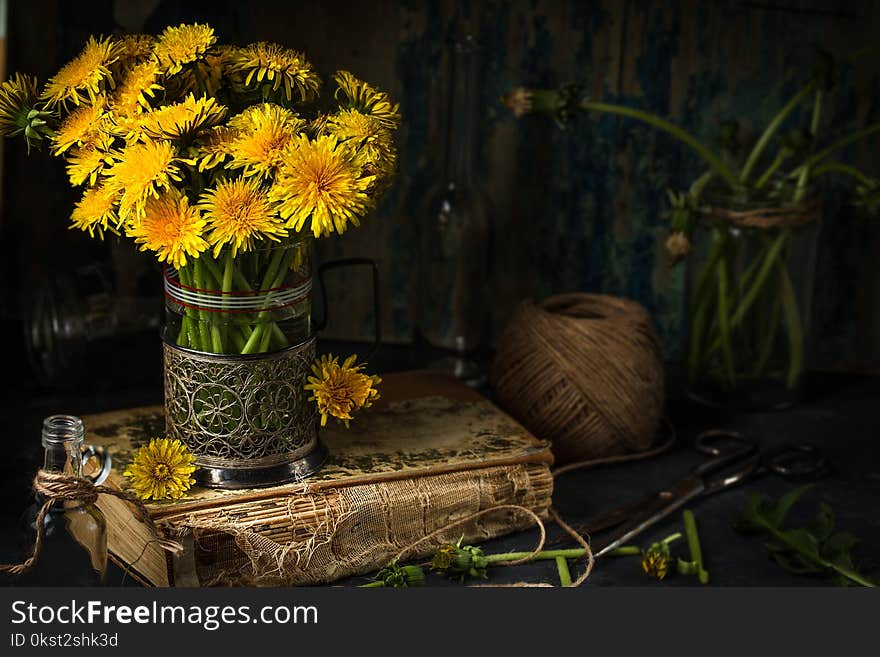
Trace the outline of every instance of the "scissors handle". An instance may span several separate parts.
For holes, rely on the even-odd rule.
[[[781,447],[767,452],[762,459],[762,464],[764,468],[786,479],[793,480],[813,480],[818,479],[830,472],[831,466],[828,460],[816,446],[809,443],[797,443]]]

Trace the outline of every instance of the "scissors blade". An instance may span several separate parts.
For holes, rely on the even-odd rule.
[[[690,477],[677,482],[660,493],[656,496],[659,503],[646,508],[642,513],[634,517],[620,528],[601,548],[593,553],[594,559],[603,556],[620,546],[680,508],[689,501],[703,493],[705,489],[704,481],[697,477]]]
[[[669,502],[660,493],[655,493],[590,518],[576,527],[581,533],[590,534],[597,533],[616,526],[634,517],[652,513]]]

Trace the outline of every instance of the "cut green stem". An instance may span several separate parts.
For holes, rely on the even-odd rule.
[[[743,184],[747,182],[763,151],[770,141],[772,137],[778,130],[787,118],[797,107],[810,92],[813,86],[813,81],[801,88],[798,92],[777,114],[768,125],[754,146],[741,170],[738,183]]]
[[[569,568],[565,557],[557,556],[555,560],[560,581],[560,585],[563,587],[570,587],[572,583],[572,580]]]
[[[699,155],[709,166],[714,172],[735,188],[739,185],[736,177],[717,155],[712,152],[695,137],[686,131],[671,123],[647,112],[633,108],[610,104],[587,101],[581,101],[581,108],[588,111],[604,112],[624,116],[642,121],[673,136],[687,145]]]
[[[702,584],[707,584],[709,580],[709,573],[704,569],[702,552],[694,514],[689,510],[683,511],[683,518],[684,526],[690,553],[691,562],[695,564],[697,577]]]

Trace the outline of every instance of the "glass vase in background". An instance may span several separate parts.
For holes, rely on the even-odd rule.
[[[43,539],[41,552],[33,568],[15,579],[15,584],[22,586],[57,586],[59,582],[73,586],[96,586],[105,584],[108,554],[105,517],[96,504],[77,501],[56,501],[45,516],[43,522]],[[81,418],[65,415],[53,415],[44,420],[42,431],[42,442],[45,452],[43,471],[83,477],[83,463],[93,456],[97,456],[101,464],[96,475],[89,477],[96,484],[101,483],[109,472],[110,462],[106,455],[83,446],[84,428]],[[23,516],[23,547],[26,558],[33,553],[36,538],[38,514],[46,499],[40,493],[35,493],[35,499]]]
[[[430,367],[447,371],[475,386],[486,380],[486,367],[482,360],[488,342],[492,302],[490,294],[492,231],[488,198],[476,176],[476,164],[481,120],[478,77],[479,67],[478,48],[472,36],[461,36],[451,40],[449,52],[450,67],[442,177],[429,190],[422,215],[417,331],[419,341],[428,347],[432,356]]]
[[[785,195],[738,197],[724,192],[704,194],[704,207],[692,233],[693,249],[688,257],[689,327],[686,358],[688,397],[711,406],[750,410],[783,408],[797,402],[802,388],[812,300],[820,206],[816,199],[784,202]]]

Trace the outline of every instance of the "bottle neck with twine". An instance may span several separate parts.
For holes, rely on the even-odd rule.
[[[33,481],[33,488],[40,506],[34,524],[36,534],[32,554],[19,564],[0,564],[0,573],[20,575],[32,570],[38,562],[45,543],[47,516],[53,509],[95,505],[100,494],[113,496],[130,503],[137,509],[141,521],[147,523],[152,536],[161,548],[176,554],[180,553],[183,548],[178,542],[164,538],[155,524],[143,503],[133,494],[98,484],[82,474],[84,428],[80,418],[64,415],[57,415],[46,418],[43,425],[42,442],[45,449],[44,465],[37,473]],[[106,542],[101,548],[106,552]]]

